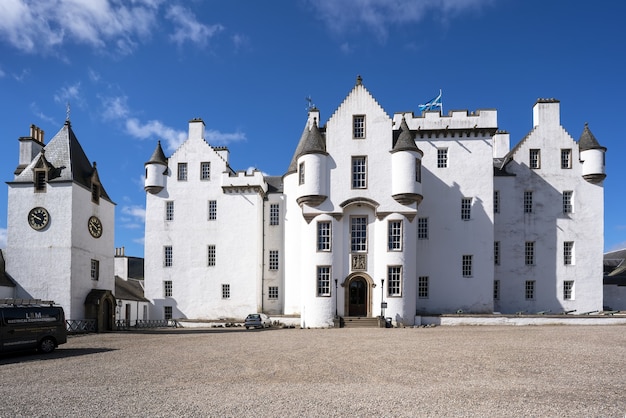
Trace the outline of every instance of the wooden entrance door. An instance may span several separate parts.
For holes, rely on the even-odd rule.
[[[367,316],[367,284],[364,278],[358,277],[350,282],[349,289],[349,316]]]

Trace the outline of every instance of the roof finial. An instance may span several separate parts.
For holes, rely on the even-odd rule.
[[[66,123],[69,124],[70,122],[70,111],[71,111],[69,99],[66,104]]]
[[[362,85],[362,78],[359,74],[357,77],[356,84],[357,85]]]
[[[316,109],[316,107],[312,100],[311,96],[310,95],[306,97],[305,96],[305,101],[306,100],[308,104],[307,105],[307,111],[309,112],[315,109]]]

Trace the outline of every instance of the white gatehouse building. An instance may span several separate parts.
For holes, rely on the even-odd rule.
[[[261,171],[235,171],[230,167],[228,148],[211,146],[204,138],[205,123],[199,118],[189,121],[189,138],[168,158],[159,143],[146,165],[145,296],[152,302],[150,318],[240,319],[253,312],[299,316],[302,327],[335,327],[337,317],[388,317],[397,325],[414,325],[418,316],[446,313],[488,313],[587,312],[603,310],[602,271],[605,151],[585,124],[578,142],[560,124],[560,101],[540,98],[534,105],[531,131],[511,149],[509,134],[498,129],[497,110],[453,111],[444,116],[438,111],[396,113],[390,117],[358,78],[354,88],[324,124],[320,110],[311,107],[299,140],[294,136],[294,155],[282,177],[265,176]]]

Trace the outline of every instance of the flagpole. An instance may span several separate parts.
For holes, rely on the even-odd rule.
[[[441,110],[441,116],[445,115],[444,114],[443,108],[442,93],[442,89],[440,89],[440,93],[439,98],[440,96]]]

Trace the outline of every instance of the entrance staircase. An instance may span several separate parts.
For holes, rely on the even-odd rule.
[[[376,317],[342,317],[342,327],[347,328],[375,328],[379,327],[378,318]]]

